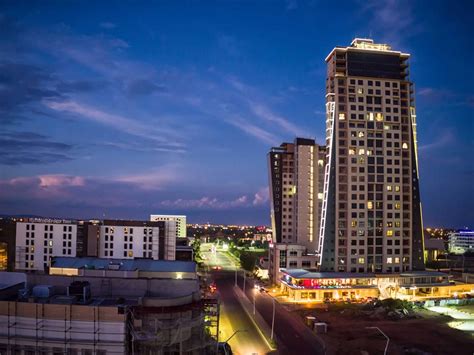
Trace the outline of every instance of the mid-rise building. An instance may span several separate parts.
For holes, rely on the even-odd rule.
[[[185,215],[150,215],[150,221],[161,221],[165,222],[166,233],[170,235],[174,234],[178,238],[187,238],[186,219]]]
[[[98,257],[105,258],[126,258],[130,259],[137,258],[150,258],[154,260],[175,260],[176,243],[176,239],[175,235],[166,233],[165,222],[159,222],[121,220],[104,220],[101,224],[97,226],[99,232]]]
[[[269,253],[269,275],[272,280],[277,279],[279,269],[296,266],[316,267],[320,215],[323,196],[323,176],[325,156],[325,147],[318,146],[313,139],[296,138],[293,143],[284,143],[279,147],[272,148],[268,155],[268,164],[270,188],[271,216],[273,243]]]
[[[15,269],[28,271],[43,270],[50,266],[51,258],[55,256],[76,256],[77,228],[77,224],[75,221],[59,219],[28,218],[16,222],[15,261]]]
[[[423,234],[420,197],[417,152],[417,132],[413,85],[409,80],[409,54],[394,50],[385,44],[376,44],[372,39],[355,39],[350,46],[334,48],[327,57],[326,106],[326,133],[327,159],[319,243],[320,265],[321,271],[360,272],[402,272],[424,269]]]
[[[468,230],[459,230],[458,232],[454,232],[449,235],[448,248],[449,252],[455,254],[463,254],[467,252],[474,252],[474,231]]]
[[[156,222],[131,220],[107,220],[75,221],[58,219],[32,218],[27,218],[16,221],[14,246],[15,252],[15,270],[34,271],[45,272],[50,266],[50,262],[53,257],[86,257],[86,256],[107,258],[122,259],[146,258],[156,260],[175,260],[176,254],[176,237],[174,231],[167,233],[166,222],[160,221]]]

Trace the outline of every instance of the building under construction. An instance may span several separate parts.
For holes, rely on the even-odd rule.
[[[61,275],[40,275],[4,272],[0,274],[0,354],[207,354],[216,352],[216,339],[219,311],[217,301],[202,299],[194,262],[141,260],[113,261],[101,259],[62,258],[57,266],[65,274]]]

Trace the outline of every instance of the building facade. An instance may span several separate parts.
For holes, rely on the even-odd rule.
[[[76,256],[77,236],[77,223],[71,220],[53,219],[27,218],[16,222],[15,262],[15,269],[27,271],[42,271],[49,267],[52,257],[57,256]]]
[[[273,242],[269,252],[269,276],[274,282],[278,277],[279,269],[293,267],[316,267],[316,251],[318,246],[319,224],[323,194],[323,176],[325,156],[325,147],[318,146],[313,139],[296,138],[293,143],[284,143],[279,147],[272,148],[268,155],[268,164],[271,208],[272,236]]]
[[[387,44],[377,44],[369,39],[355,39],[349,47],[335,47],[327,57],[326,108],[326,128],[327,162],[325,169],[324,195],[318,251],[320,255],[320,267],[322,271],[359,272],[400,272],[424,269],[423,250],[423,234],[418,172],[416,118],[413,86],[408,77],[408,54],[392,50]]]
[[[186,219],[185,215],[150,215],[150,221],[161,221],[165,222],[166,234],[174,234],[178,238],[187,238]]]
[[[463,254],[466,252],[474,252],[474,231],[468,230],[460,230],[457,232],[452,233],[449,235],[448,248],[449,252],[455,254]]]
[[[166,233],[165,222],[136,221],[124,220],[105,220],[97,227],[99,231],[98,257],[105,258],[123,258],[127,259],[140,258],[150,258],[154,260],[175,260],[176,244],[176,237],[174,233]]]
[[[271,219],[274,243],[291,243],[303,245],[309,250],[314,252],[318,245],[319,222],[322,200],[323,174],[322,176],[325,156],[325,148],[317,145],[313,139],[296,138],[294,143],[284,143],[279,147],[272,148],[268,155],[268,163],[271,209]]]

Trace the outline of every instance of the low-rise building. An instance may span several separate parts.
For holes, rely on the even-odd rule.
[[[468,230],[459,230],[458,232],[454,232],[449,235],[448,249],[450,253],[457,254],[463,254],[466,252],[474,252],[474,231]]]
[[[436,298],[447,298],[459,295],[466,292],[470,293],[474,288],[474,284],[466,283],[456,283],[451,281],[448,274],[434,271],[426,271],[406,272],[398,274],[353,273],[333,272],[318,272],[302,269],[282,269],[279,283],[281,292],[289,302],[321,302],[327,300],[357,300],[370,297],[375,298],[395,298],[411,300],[418,300]]]
[[[0,273],[1,284],[0,297],[0,353],[9,353],[76,354],[114,354],[175,353],[198,354],[207,353],[216,346],[215,339],[206,330],[205,320],[219,315],[216,301],[201,299],[199,283],[193,262],[183,262],[147,260],[143,263],[131,260],[109,261],[89,258],[82,261],[78,258],[60,258],[55,262],[74,271],[73,276],[24,273]]]
[[[318,257],[315,253],[309,253],[305,246],[297,244],[276,243],[269,245],[268,270],[268,275],[271,282],[276,283],[281,277],[280,270],[283,268],[288,269],[307,268],[309,269],[317,267]]]

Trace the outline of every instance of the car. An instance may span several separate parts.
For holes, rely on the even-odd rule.
[[[215,293],[217,289],[217,287],[215,283],[211,283],[213,284],[209,285],[209,289],[211,293]]]

